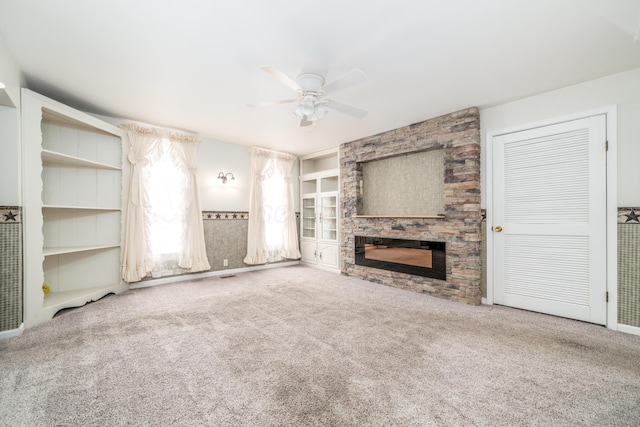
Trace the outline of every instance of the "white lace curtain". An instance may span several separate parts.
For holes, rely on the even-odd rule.
[[[175,157],[180,159],[180,164],[187,177],[186,188],[186,200],[183,233],[182,248],[179,259],[179,266],[193,272],[209,270],[210,266],[207,257],[205,243],[197,174],[197,155],[199,138],[170,134],[170,154],[175,153]]]
[[[196,160],[199,138],[174,134],[165,136],[155,129],[149,129],[134,125],[125,125],[130,141],[129,160],[132,166],[127,214],[125,228],[125,240],[123,256],[122,278],[128,282],[135,282],[150,274],[160,261],[157,253],[155,259],[152,250],[150,230],[152,211],[150,203],[150,189],[147,182],[144,178],[149,166],[159,159],[163,153],[167,154],[172,164],[186,177],[183,190],[185,202],[177,202],[181,211],[177,216],[182,224],[182,231],[179,246],[179,258],[177,262],[179,266],[189,272],[196,272],[210,269],[206,254],[199,196]]]
[[[298,243],[292,180],[292,171],[296,157],[291,155],[258,148],[252,147],[248,149],[251,155],[251,178],[248,231],[248,250],[244,262],[251,265],[278,261],[282,259],[297,259],[301,257]]]

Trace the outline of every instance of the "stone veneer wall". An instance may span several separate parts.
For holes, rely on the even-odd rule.
[[[481,225],[480,196],[480,126],[478,109],[474,107],[443,116],[344,144],[340,148],[341,202],[341,237],[342,273],[383,284],[425,293],[452,300],[474,304],[481,304]],[[357,218],[361,202],[358,190],[358,182],[362,173],[359,163],[430,149],[444,149],[444,172],[445,218]],[[442,241],[446,242],[447,272],[447,281],[360,266],[355,264],[355,235]]]

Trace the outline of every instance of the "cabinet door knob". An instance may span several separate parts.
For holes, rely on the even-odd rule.
[[[501,232],[503,230],[502,226],[496,226],[495,229],[496,232]]]

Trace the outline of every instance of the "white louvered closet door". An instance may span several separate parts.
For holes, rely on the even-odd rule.
[[[606,325],[606,115],[587,118],[493,137],[494,228],[492,232],[494,252],[494,303]]]

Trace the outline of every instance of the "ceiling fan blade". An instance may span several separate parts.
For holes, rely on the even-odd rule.
[[[368,111],[349,105],[330,100],[324,100],[328,103],[326,105],[327,107],[348,115],[358,118],[364,118],[368,113]]]
[[[354,69],[340,77],[326,84],[321,89],[327,93],[333,92],[345,89],[352,86],[365,82],[367,78],[363,71],[358,69]]]
[[[269,74],[275,78],[288,87],[297,92],[301,92],[303,89],[292,79],[277,68],[273,66],[262,66],[261,69]]]
[[[247,106],[252,107],[264,107],[282,104],[295,102],[299,99],[295,98],[297,99],[287,99],[283,100],[269,101],[257,103],[247,104]]]
[[[304,127],[312,125],[314,123],[311,121],[306,119],[306,116],[302,118],[300,122],[300,127]]]

